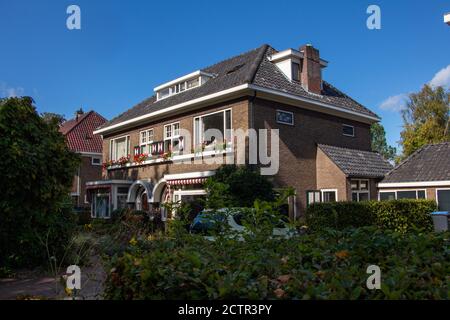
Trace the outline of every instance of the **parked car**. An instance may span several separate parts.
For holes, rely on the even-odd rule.
[[[249,229],[244,226],[243,219],[245,214],[244,209],[236,208],[228,209],[230,208],[223,208],[215,210],[208,209],[201,212],[195,217],[190,227],[190,232],[192,233],[203,234],[209,240],[215,240],[214,233],[223,232],[225,228],[229,228],[229,230],[239,235],[239,239],[243,239],[242,235],[251,232]],[[295,229],[287,225],[287,221],[280,220],[275,223],[273,230],[273,236],[279,237],[289,238],[298,233]]]

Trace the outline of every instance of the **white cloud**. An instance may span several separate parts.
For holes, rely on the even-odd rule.
[[[430,85],[434,87],[439,86],[450,87],[450,65],[448,65],[448,66],[442,69],[435,74],[433,78],[429,83]]]
[[[406,100],[408,96],[407,94],[397,94],[399,95],[390,96],[379,105],[379,108],[383,110],[393,111],[396,112],[401,110],[404,108]]]
[[[6,84],[7,83],[1,82],[0,83],[0,97],[4,97],[8,98],[22,96],[24,95],[24,89],[21,87],[11,87]]]

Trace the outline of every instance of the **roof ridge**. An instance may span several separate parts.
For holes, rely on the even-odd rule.
[[[78,125],[84,121],[89,115],[90,114],[94,112],[94,110],[90,110],[82,115],[83,116],[81,120],[80,118],[80,121],[77,121],[76,118],[69,119],[68,121],[72,121],[72,120],[76,121],[75,125],[66,132],[65,135],[67,135],[74,130],[74,128],[78,127]]]
[[[346,147],[342,147],[333,145],[317,143],[318,146],[326,146],[338,148],[343,149],[358,151],[374,153],[381,155],[380,153],[376,151],[372,151],[371,149],[371,151],[359,149],[352,148]]]
[[[267,44],[265,44],[258,47],[256,47],[240,54],[235,55],[224,59],[213,64],[202,68],[198,70],[204,71],[204,70],[212,68],[226,61],[240,57],[247,55],[254,51],[260,50],[262,47],[266,45]]]

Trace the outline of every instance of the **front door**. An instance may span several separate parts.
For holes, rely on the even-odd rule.
[[[446,211],[450,212],[450,189],[447,189],[443,190],[437,190],[437,200],[438,206],[440,211]]]

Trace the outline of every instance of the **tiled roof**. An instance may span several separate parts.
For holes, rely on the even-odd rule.
[[[331,104],[348,111],[352,111],[360,114],[378,118],[376,114],[352,99],[328,83],[324,81],[322,95],[312,94],[304,90],[301,84],[293,82],[286,78],[282,73],[274,64],[269,61],[269,56],[278,51],[268,45],[264,45],[260,47],[240,55],[228,59],[201,70],[205,72],[217,75],[199,87],[172,96],[159,101],[153,96],[145,100],[101,126],[104,128],[125,121],[181,103],[197,98],[222,91],[243,84],[251,84],[301,97],[315,100],[319,102]]]
[[[412,182],[433,181],[446,181],[450,180],[450,142],[426,145],[415,152],[386,175],[382,182],[385,183]]]
[[[392,169],[391,164],[382,157],[379,153],[354,149],[333,146],[321,144],[317,145],[347,176],[352,177],[382,178],[388,172]]]
[[[71,119],[63,123],[60,128],[60,132],[65,135],[70,150],[77,152],[98,153],[102,153],[102,149],[103,143],[100,135],[94,135],[93,131],[100,126],[104,124],[107,120],[97,113],[92,111],[79,115],[78,119]]]

